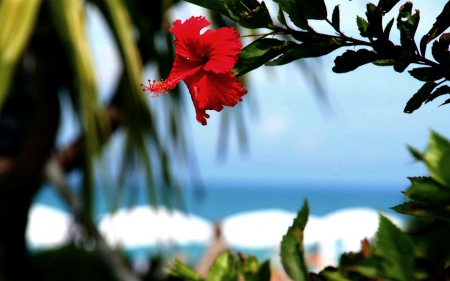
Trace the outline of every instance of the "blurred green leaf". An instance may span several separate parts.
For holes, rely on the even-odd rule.
[[[450,188],[450,141],[445,138],[437,133],[431,130],[427,149],[425,154],[426,164],[431,177],[439,183],[448,188]]]
[[[0,89],[0,113],[9,90],[15,67],[27,44],[34,27],[37,15],[38,14],[41,2],[40,0],[31,1],[25,0],[4,0],[0,2]]]
[[[437,85],[435,82],[429,81],[424,84],[418,91],[407,103],[404,109],[405,114],[406,113],[411,113],[413,112],[421,106],[423,102],[424,102],[428,99],[430,94]]]
[[[228,251],[224,251],[218,256],[210,268],[207,280],[210,281],[236,281],[238,276],[235,266],[235,259],[233,255]]]
[[[325,277],[327,281],[351,281],[351,280],[341,275],[341,273],[337,271],[328,271],[326,270],[321,272],[321,275]]]
[[[270,281],[271,274],[270,269],[270,264],[268,260],[264,261],[260,265],[256,256],[251,255],[247,258],[239,253],[239,257],[241,262],[240,271],[245,281]]]
[[[282,41],[277,39],[265,38],[260,38],[243,48],[242,52],[239,56],[239,59],[232,71],[234,72],[236,76],[241,76],[246,73],[250,71],[259,67],[268,61],[276,57],[294,47],[299,45],[291,41]]]
[[[440,79],[444,77],[442,68],[441,68],[437,66],[432,66],[434,67],[425,67],[415,68],[411,70],[408,71],[413,77],[421,81],[427,82],[428,81],[434,81]]]
[[[334,60],[335,65],[332,70],[336,73],[343,73],[351,71],[365,64],[379,60],[380,56],[376,53],[372,51],[365,49],[361,49],[357,51],[348,50],[340,56],[336,57],[335,62]]]
[[[342,46],[343,41],[339,38],[334,38],[332,39],[328,39],[312,43],[305,43],[295,46],[274,60],[266,63],[267,66],[276,66],[283,65],[302,58],[317,57],[325,55],[333,51]]]
[[[410,146],[407,146],[409,151],[413,155],[415,159],[420,161],[424,161],[424,155],[419,151],[415,148]]]
[[[336,5],[333,11],[332,16],[332,24],[334,28],[337,32],[340,32],[340,14],[339,5]]]
[[[399,213],[404,214],[420,217],[436,219],[442,220],[450,222],[450,206],[431,206],[427,203],[420,202],[414,201],[410,201],[398,205],[391,208],[393,210]]]
[[[308,203],[305,198],[304,204],[302,208],[299,212],[293,223],[289,228],[286,234],[283,236],[280,249],[281,262],[286,273],[295,281],[303,281],[310,280],[304,256],[303,241],[303,233],[306,226],[307,221],[309,213]]]
[[[171,268],[167,269],[166,272],[175,277],[182,278],[183,280],[196,281],[201,281],[205,280],[192,269],[184,264],[184,263],[177,259],[176,258],[175,263],[171,264]]]
[[[420,42],[420,49],[423,57],[424,55],[425,57],[426,48],[427,44],[432,40],[438,36],[443,32],[449,27],[450,27],[450,0],[444,7],[440,15],[436,18],[436,22],[433,25],[433,26],[427,34],[423,36]]]
[[[374,254],[382,258],[387,262],[382,262],[385,276],[390,279],[405,281],[409,281],[413,280],[414,258],[414,249],[409,237],[405,235],[402,231],[387,218],[381,214],[379,228],[376,235],[376,244],[374,248]]]
[[[252,29],[259,28],[266,28],[273,23],[267,8],[263,0],[260,4],[257,0],[244,0],[240,1],[232,0],[222,0],[226,9],[228,12],[230,17],[238,22],[242,26],[246,28]]]
[[[409,198],[416,201],[423,202],[428,202],[432,205],[441,205],[450,204],[450,191],[447,189],[441,187],[441,186],[431,182],[432,183],[413,183],[407,190],[404,194]]]

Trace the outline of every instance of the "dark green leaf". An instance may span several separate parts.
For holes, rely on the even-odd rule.
[[[427,203],[431,205],[444,205],[450,203],[450,190],[443,188],[439,185],[435,183],[431,182],[432,183],[413,183],[404,194],[409,198],[416,201]]]
[[[448,51],[449,46],[450,42],[449,42],[448,38],[450,38],[450,33],[444,33],[440,38],[440,39],[434,42],[432,48],[432,54],[435,60],[441,64],[445,63],[445,58],[449,56],[450,54]]]
[[[185,1],[205,8],[211,10],[215,11],[226,16],[229,16],[229,14],[222,1],[220,0],[185,0]]]
[[[408,72],[415,78],[421,81],[427,82],[428,81],[434,81],[443,78],[443,72],[441,68],[436,66],[432,67],[425,67],[415,68],[409,71]]]
[[[378,4],[378,8],[380,9],[383,14],[387,13],[401,0],[380,0]]]
[[[407,113],[411,113],[413,112],[421,106],[423,102],[424,102],[428,99],[430,94],[437,85],[435,82],[429,81],[424,84],[412,98],[408,101],[406,107],[405,105],[404,112]]]
[[[384,216],[380,214],[380,221],[379,228],[376,235],[376,244],[374,250],[374,254],[384,259],[383,266],[385,276],[389,279],[404,281],[409,281],[413,280],[414,258],[414,249],[409,237],[404,234],[400,229]]]
[[[342,42],[341,38],[335,38],[331,39],[328,39],[321,42],[309,43],[304,43],[296,46],[286,52],[276,59],[272,61],[266,63],[267,66],[274,66],[283,65],[291,62],[298,59],[312,57],[317,57],[325,55],[335,50],[341,46]]]
[[[445,85],[438,88],[432,93],[430,95],[426,101],[424,102],[427,103],[442,95],[449,94],[450,94],[450,87],[446,85]]]
[[[363,18],[359,16],[357,16],[357,22],[358,30],[360,31],[360,35],[364,37],[369,37],[366,34],[367,29],[369,25],[369,23]]]
[[[237,277],[237,272],[235,266],[235,259],[233,255],[228,251],[224,251],[218,256],[210,268],[208,275],[208,281],[234,281],[238,280]]]
[[[281,7],[281,5],[279,5],[279,10],[277,14],[277,18],[281,24],[282,24],[288,28],[289,28],[286,22],[285,16],[283,11]]]
[[[445,100],[445,102],[438,106],[446,105],[444,104],[449,104],[450,103],[450,99],[446,99],[448,100]]]
[[[259,28],[267,28],[268,26],[273,24],[267,8],[263,0],[260,4],[257,0],[243,0],[239,1],[231,0],[221,0],[229,14],[229,17],[239,22],[240,25],[246,28],[252,29]]]
[[[411,15],[410,11],[401,11],[398,16],[397,19],[397,27],[400,31],[402,36],[406,37],[406,38],[411,40],[413,39],[419,23],[420,18],[420,14],[417,12],[412,15]],[[402,46],[405,46],[405,43],[402,43]],[[406,40],[404,39],[400,38],[402,39],[400,40]]]
[[[382,19],[382,15],[380,11],[374,4],[370,3],[368,3],[366,7],[367,7],[366,18],[367,16],[368,25],[365,32],[363,36],[366,37],[370,37],[383,38]]]
[[[195,281],[204,281],[204,279],[192,269],[187,266],[180,261],[180,260],[176,259],[174,263],[172,264],[172,268],[168,269],[167,272],[168,273],[173,276],[176,277],[180,278],[184,280]]]
[[[299,45],[291,41],[282,41],[277,39],[269,38],[260,38],[243,48],[242,52],[239,56],[239,60],[238,61],[233,69],[234,75],[240,76],[250,71],[259,67],[270,60],[276,57],[294,47]]]
[[[327,281],[352,281],[341,274],[340,272],[336,271],[325,271],[327,270],[323,271],[322,270],[321,275],[325,276]]]
[[[343,73],[348,72],[354,70],[360,66],[380,59],[380,56],[376,53],[372,51],[365,49],[361,49],[357,51],[348,50],[343,54],[335,59],[335,65],[332,70],[337,73]]]
[[[309,30],[310,28],[308,24],[307,20],[300,11],[298,11],[296,6],[295,3],[289,0],[272,0],[275,2],[279,4],[284,12],[286,12],[293,23],[298,27],[305,30]]]
[[[395,211],[402,214],[406,214],[415,216],[419,217],[437,219],[446,221],[450,223],[450,209],[447,207],[443,207],[431,206],[428,204],[422,202],[410,201],[398,205],[392,208]]]
[[[393,59],[380,59],[382,60],[378,60],[371,62],[375,65],[380,66],[393,66],[395,64],[395,60]]]
[[[304,205],[294,220],[293,225],[288,229],[287,234],[283,236],[280,249],[281,262],[286,273],[295,281],[305,281],[309,280],[309,276],[305,262],[303,246],[303,234],[307,221],[309,213],[307,200],[305,199]]]
[[[414,50],[410,49],[404,49],[401,53],[396,59],[396,61],[394,66],[394,70],[398,72],[403,72],[410,64],[413,60],[414,56]]]
[[[437,18],[435,24],[434,22],[433,26],[427,34],[423,36],[420,43],[420,47],[422,55],[425,56],[426,49],[426,45],[432,40],[438,36],[447,29],[450,25],[450,0],[444,7],[442,12],[441,13]]]
[[[327,11],[326,6],[324,0],[291,0],[291,3],[293,3],[293,8],[295,8],[297,12],[299,12],[306,19],[310,19],[323,20],[327,18]]]
[[[386,39],[389,39],[390,33],[391,30],[394,22],[394,18],[392,18],[388,23],[385,28],[383,34]]]
[[[332,24],[335,30],[338,32],[340,31],[340,14],[339,5],[336,5],[333,11],[332,16]]]

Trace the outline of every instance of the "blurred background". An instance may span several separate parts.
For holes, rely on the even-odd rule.
[[[163,280],[170,279],[160,269],[176,256],[205,274],[212,256],[227,248],[271,260],[272,266],[279,268],[278,243],[307,197],[311,216],[305,235],[309,266],[317,270],[336,262],[341,251],[358,251],[361,239],[373,236],[378,225],[378,212],[382,211],[401,227],[405,221],[389,209],[403,200],[401,192],[409,183],[406,177],[426,175],[425,167],[415,165],[405,145],[424,148],[430,128],[448,137],[442,116],[447,108],[428,103],[413,114],[403,114],[404,105],[422,84],[405,73],[397,73],[392,69],[366,65],[346,75],[332,73],[333,59],[344,51],[338,50],[323,58],[301,60],[282,67],[262,67],[240,78],[249,92],[242,103],[218,113],[213,111],[206,127],[199,124],[187,89],[183,83],[166,95],[156,98],[145,95],[139,85],[148,79],[157,80],[167,78],[173,59],[173,38],[167,30],[174,20],[204,15],[211,21],[213,29],[230,23],[218,15],[183,1],[34,0],[0,1],[0,69],[2,73],[0,95],[0,280],[113,280]],[[329,11],[339,3],[341,12],[341,28],[348,36],[359,37],[354,17],[364,15],[366,1],[347,1],[331,0],[326,2]],[[421,21],[417,33],[420,37],[427,32],[447,1],[418,1],[413,2],[421,12]],[[314,20],[312,26],[320,32],[334,34],[333,28]],[[278,10],[272,1],[266,1],[274,19]],[[267,32],[241,29],[241,35]],[[397,16],[395,7],[385,21]],[[243,45],[250,43],[252,37],[242,38]],[[394,27],[392,41],[399,42]]]

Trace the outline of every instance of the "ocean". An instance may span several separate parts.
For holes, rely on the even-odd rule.
[[[229,229],[234,223],[228,223],[229,238],[232,251],[255,255],[261,260],[268,259],[278,261],[276,246],[292,221],[292,219],[302,206],[306,197],[309,204],[311,223],[308,229],[312,232],[332,233],[337,231],[323,229],[341,226],[344,222],[331,221],[331,217],[339,217],[339,212],[351,210],[352,216],[346,218],[347,232],[338,237],[328,237],[334,241],[312,241],[305,249],[316,249],[322,245],[326,245],[329,258],[326,262],[336,262],[341,251],[357,250],[361,239],[376,232],[378,211],[397,217],[401,217],[389,208],[403,202],[404,197],[400,191],[406,189],[407,185],[345,184],[338,184],[302,183],[304,184],[279,185],[257,184],[247,185],[225,184],[199,189],[190,189],[185,191],[183,196],[184,206],[177,209],[186,210],[197,219],[197,225],[193,227],[181,221],[173,222],[158,221],[153,217],[154,229],[148,229],[146,223],[152,220],[147,212],[147,219],[142,219],[145,211],[142,207],[140,219],[131,217],[124,220],[128,223],[128,235],[136,238],[127,238],[130,246],[122,247],[133,261],[139,264],[156,254],[169,258],[175,255],[183,257],[193,267],[202,257],[210,245],[204,235],[211,233],[213,223],[226,221],[231,218],[236,222],[250,214],[259,220],[241,224],[234,224],[234,229]],[[123,199],[119,204],[118,210],[123,210],[131,205],[143,207],[148,204],[148,196],[145,188],[141,186],[129,186],[124,194]],[[35,203],[49,206],[58,210],[70,213],[70,211],[51,186],[45,185],[35,198]],[[166,226],[176,232],[175,236],[179,237],[180,233],[185,234],[184,242],[191,239],[193,243],[156,243],[166,239],[167,234],[160,234],[159,238],[148,238],[156,232],[160,233]],[[111,209],[111,203],[100,199],[96,206],[96,215],[99,222]],[[111,190],[106,187],[97,188],[96,198],[110,198]],[[321,230],[314,223],[323,220]],[[251,234],[251,225],[256,228],[257,234]],[[210,229],[204,230],[205,221]],[[255,244],[247,247],[245,243]],[[273,218],[265,220],[264,216]],[[350,245],[346,249],[343,245]],[[308,236],[317,236],[315,233]],[[351,237],[343,237],[353,234]]]

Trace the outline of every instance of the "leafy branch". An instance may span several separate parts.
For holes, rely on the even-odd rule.
[[[277,66],[286,64],[302,58],[318,57],[326,55],[333,51],[343,47],[366,47],[356,50],[347,50],[341,55],[336,57],[332,70],[337,73],[344,73],[352,71],[366,64],[371,63],[378,66],[392,66],[396,72],[403,72],[414,63],[421,66],[407,71],[415,78],[426,83],[410,98],[405,107],[404,112],[410,114],[422,105],[444,94],[450,94],[447,87],[436,89],[437,86],[450,80],[450,33],[443,33],[450,25],[450,0],[445,6],[428,33],[422,37],[418,46],[415,39],[415,35],[420,19],[420,10],[413,11],[413,3],[409,1],[400,6],[397,17],[391,19],[384,27],[383,19],[401,0],[380,0],[377,5],[371,3],[367,3],[365,17],[357,16],[356,23],[361,36],[368,40],[362,40],[347,36],[340,28],[340,9],[338,4],[333,10],[330,21],[324,0],[272,0],[278,4],[277,19],[281,25],[274,24],[264,1],[250,0],[237,1],[233,0],[185,0],[217,12],[235,21],[244,28],[254,29],[259,28],[265,28],[272,31],[262,35],[243,49],[238,61],[233,70],[236,76],[241,76],[263,65],[270,66]],[[324,20],[335,29],[336,34],[326,34],[315,31],[309,24],[309,20]],[[389,39],[390,33],[395,22],[400,34],[400,44],[396,44]],[[431,48],[434,61],[425,56],[427,45],[435,39]],[[288,25],[285,14],[295,26],[295,29]],[[448,98],[442,105],[450,103]],[[270,34],[273,38],[266,38]],[[278,34],[280,39],[275,38]]]

